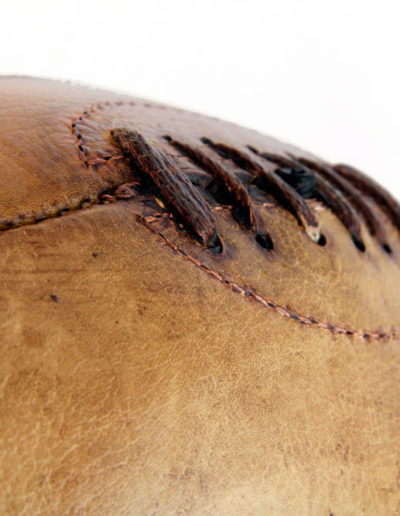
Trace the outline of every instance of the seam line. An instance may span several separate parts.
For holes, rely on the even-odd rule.
[[[289,319],[296,321],[300,324],[325,330],[338,335],[344,335],[350,338],[355,337],[370,341],[383,341],[391,338],[396,340],[400,339],[400,329],[396,330],[382,331],[378,330],[374,331],[358,329],[331,324],[305,315],[302,315],[279,304],[263,297],[252,289],[246,288],[228,279],[222,274],[210,268],[206,265],[202,263],[196,258],[190,255],[171,241],[151,224],[150,220],[154,220],[154,217],[145,217],[136,213],[136,219],[160,239],[177,254],[193,264],[198,268],[236,293],[249,300],[257,303],[268,309],[272,310],[282,316]]]

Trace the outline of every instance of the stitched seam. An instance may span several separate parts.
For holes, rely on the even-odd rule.
[[[89,198],[85,198],[81,200],[74,206],[65,206],[53,212],[49,211],[46,215],[40,214],[29,216],[23,216],[6,222],[0,229],[0,233],[21,227],[25,227],[37,224],[47,220],[56,218],[76,212],[98,204],[106,204],[102,202],[102,197],[111,189],[108,188]],[[117,187],[122,185],[116,185]]]
[[[46,215],[28,216],[24,219],[23,217],[12,220],[5,223],[2,228],[0,225],[0,233],[15,229],[22,227],[26,227],[38,224],[45,221],[62,217],[91,207],[97,205],[103,205],[118,201],[123,199],[118,199],[107,193],[111,190],[108,188],[100,192],[96,196],[89,199],[86,198],[80,201],[79,205],[70,207],[66,206],[59,209]],[[225,210],[230,211],[232,206],[226,205],[222,206],[211,207],[214,212]],[[122,183],[114,186],[113,189],[123,186],[127,183]],[[265,202],[265,206],[269,207],[274,206]]]
[[[84,147],[84,137],[76,122],[82,122],[92,114],[109,106],[132,105],[136,104],[133,102],[110,102],[106,101],[90,105],[80,116],[72,118],[71,131],[75,138],[79,157],[86,168],[93,165],[98,165],[107,163],[111,161],[120,160],[124,157],[120,154],[115,154],[106,159],[100,157],[90,160],[87,159]]]
[[[84,136],[77,125],[77,122],[84,122],[90,115],[108,107],[125,106],[134,106],[139,104],[147,108],[151,108],[166,109],[166,107],[161,105],[160,106],[147,103],[143,103],[131,101],[116,101],[112,102],[108,101],[104,101],[93,104],[83,111],[81,115],[72,119],[71,130],[76,139],[76,144],[79,156],[83,164],[87,167],[94,165],[99,165],[118,160],[124,159],[123,154],[115,154],[107,158],[101,158],[99,157],[88,160],[86,154],[84,147]],[[171,108],[179,112],[184,110],[177,108]]]
[[[84,142],[85,138],[81,130],[77,126],[77,122],[84,122],[90,115],[109,107],[130,106],[135,106],[139,105],[146,108],[175,111],[177,113],[183,113],[187,112],[186,110],[176,107],[167,106],[162,104],[150,104],[149,102],[133,101],[103,101],[92,104],[88,107],[78,116],[72,118],[71,130],[76,140],[76,144],[79,156],[83,164],[87,167],[93,165],[101,165],[112,161],[124,159],[124,156],[120,154],[114,154],[110,157],[104,158],[97,157],[90,160],[87,159],[84,147]],[[226,122],[216,117],[207,116],[207,118],[218,122],[225,123]],[[241,127],[234,123],[230,122],[231,126]],[[247,130],[251,132],[257,133],[257,131]],[[196,113],[196,115],[201,117],[201,114]]]
[[[353,336],[367,340],[381,340],[392,338],[396,340],[400,338],[400,331],[396,330],[386,331],[374,331],[355,329],[348,327],[340,326],[320,321],[312,317],[299,314],[293,310],[287,308],[260,295],[252,289],[246,288],[228,279],[222,274],[214,270],[202,263],[196,258],[192,256],[172,242],[162,233],[153,226],[150,221],[155,219],[152,217],[144,217],[137,214],[136,217],[138,221],[164,242],[177,254],[193,264],[198,268],[236,293],[249,300],[257,303],[261,305],[265,308],[270,309],[284,317],[296,321],[300,324],[329,331],[336,334],[351,337]]]
[[[0,233],[6,231],[20,227],[25,226],[33,225],[52,218],[56,218],[85,208],[100,202],[101,198],[110,188],[108,188],[94,195],[90,195],[90,198],[83,198],[74,206],[64,206],[54,211],[49,210],[46,214],[40,213],[32,215],[24,215],[5,222],[0,227]],[[123,102],[119,101],[113,102],[106,101],[98,103],[92,105],[88,108],[78,117],[72,117],[71,130],[75,138],[75,142],[80,159],[87,169],[90,165],[102,164],[117,160],[123,159],[123,155],[114,155],[107,159],[103,159],[99,158],[91,160],[87,160],[84,148],[84,137],[76,125],[76,121],[82,121],[92,113],[96,112],[108,106],[131,105],[135,105],[135,102]],[[149,103],[146,107],[150,107]],[[115,185],[117,187],[122,185]]]

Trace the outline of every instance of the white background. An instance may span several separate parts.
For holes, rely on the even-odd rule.
[[[90,1],[0,0],[0,74],[21,74],[72,79],[170,103],[237,122],[301,146],[333,162],[344,161],[362,169],[377,179],[400,199],[400,0],[206,0],[196,1],[184,0]]]

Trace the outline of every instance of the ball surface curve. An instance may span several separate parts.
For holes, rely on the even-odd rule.
[[[60,81],[4,76],[0,80],[0,368],[0,514],[280,515],[388,515],[400,510],[400,208],[395,199],[372,179],[348,165],[328,163],[312,154],[234,124],[153,102]]]

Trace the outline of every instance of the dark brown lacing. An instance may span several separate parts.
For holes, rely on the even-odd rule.
[[[252,201],[248,192],[238,177],[237,177],[223,165],[209,158],[205,153],[186,144],[177,141],[168,136],[163,137],[167,141],[181,153],[191,159],[197,165],[209,172],[217,183],[217,197],[222,190],[222,195],[232,206],[232,212],[235,219],[245,227],[251,229],[255,232],[258,243],[268,249],[272,249],[272,241],[266,230],[264,223]]]
[[[344,177],[343,177],[333,168],[325,164],[315,162],[305,158],[296,158],[297,161],[305,165],[314,171],[316,175],[324,177],[333,187],[342,192],[348,200],[359,212],[365,221],[370,234],[376,238],[385,251],[390,252],[390,247],[387,241],[386,233],[383,227],[375,213],[360,193],[360,191]],[[350,227],[345,224],[352,234]],[[340,215],[336,212],[341,221]]]
[[[268,153],[259,153],[252,147],[253,151],[263,158],[274,163],[279,166],[292,167],[297,170],[299,166],[304,167],[305,171],[312,171],[315,176],[315,187],[314,196],[320,199],[333,211],[348,230],[356,247],[361,251],[366,251],[360,232],[360,223],[357,211],[362,216],[371,235],[375,237],[386,252],[390,254],[392,250],[387,241],[386,232],[374,211],[360,194],[362,190],[375,200],[379,198],[387,213],[396,219],[396,213],[400,221],[400,210],[396,211],[396,202],[380,187],[371,180],[366,179],[361,173],[356,174],[354,170],[344,166],[338,167],[343,173],[326,164],[316,162],[306,158],[292,156],[284,157]],[[360,185],[364,184],[363,189],[358,190],[355,185]],[[347,179],[351,177],[353,182]],[[344,177],[347,172],[348,178]],[[378,193],[377,186],[381,192]]]
[[[217,232],[216,218],[209,204],[195,184],[213,194],[218,201],[231,207],[232,215],[241,225],[254,232],[257,242],[266,249],[273,249],[273,242],[255,204],[252,200],[245,184],[249,183],[273,195],[281,205],[296,217],[312,240],[324,246],[326,239],[320,234],[318,222],[315,214],[305,199],[316,198],[323,202],[338,218],[349,232],[355,246],[361,251],[365,252],[365,245],[362,238],[360,217],[364,220],[369,233],[377,239],[383,249],[388,253],[392,252],[382,223],[363,195],[370,197],[400,230],[400,206],[383,188],[351,167],[344,165],[333,166],[290,154],[286,156],[260,151],[251,146],[247,147],[252,155],[222,143],[217,143],[206,137],[200,138],[203,144],[224,159],[233,162],[238,169],[234,170],[197,147],[168,136],[163,137],[179,154],[176,158],[185,156],[198,167],[179,167],[176,160],[151,144],[138,132],[125,129],[116,129],[111,132],[113,138],[138,173],[150,180],[164,204],[176,215],[180,222],[202,243],[219,252],[223,246]]]
[[[123,129],[116,129],[110,133],[114,139],[119,145],[126,156],[132,160],[132,164],[148,177],[154,184],[158,190],[163,201],[179,218],[182,222],[194,235],[199,241],[210,247],[218,246],[219,238],[217,232],[215,216],[207,203],[187,178],[170,158],[160,150],[150,145],[142,135],[135,131],[130,131]]]
[[[341,222],[349,231],[353,241],[357,248],[363,252],[366,250],[361,235],[361,225],[360,220],[355,210],[340,191],[336,189],[324,178],[316,174],[316,196],[328,207],[334,212]]]
[[[314,242],[320,242],[320,235],[318,222],[315,215],[304,199],[294,188],[275,173],[275,169],[266,168],[260,163],[252,159],[244,152],[220,143],[215,143],[207,138],[202,138],[202,142],[211,148],[221,156],[231,160],[238,166],[252,173],[253,175],[253,183],[260,187],[260,188],[273,194],[283,207],[292,212],[303,226],[307,233]]]
[[[272,163],[274,173],[280,176],[284,181],[288,183],[305,199],[314,198],[316,182],[314,173],[306,167],[284,156],[271,153],[263,152],[259,153],[253,146],[246,147],[254,154],[259,156],[271,166]]]
[[[383,210],[390,218],[393,224],[400,230],[400,204],[383,188],[371,178],[363,174],[354,168],[343,164],[338,164],[333,167],[336,172],[346,179],[364,194],[372,198]]]

